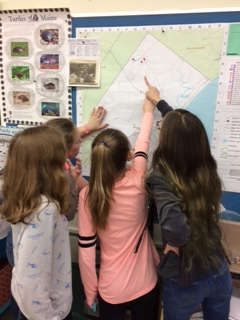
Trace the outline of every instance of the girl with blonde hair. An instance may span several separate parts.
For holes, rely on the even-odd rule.
[[[29,128],[15,135],[10,142],[4,174],[2,214],[4,218],[12,224],[12,228],[14,248],[14,264],[12,282],[12,293],[23,315],[23,319],[32,319],[36,320],[49,319],[71,319],[72,291],[70,245],[69,241],[68,222],[64,213],[69,209],[68,197],[69,187],[64,170],[67,151],[64,139],[55,128],[44,126]]]

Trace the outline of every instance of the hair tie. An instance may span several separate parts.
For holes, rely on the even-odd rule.
[[[108,146],[106,142],[105,141],[101,141],[100,143],[107,147]]]

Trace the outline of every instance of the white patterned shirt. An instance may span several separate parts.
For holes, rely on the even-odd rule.
[[[30,320],[60,320],[65,318],[70,312],[72,303],[72,283],[71,260],[70,246],[68,226],[68,222],[65,216],[59,212],[58,208],[53,202],[49,202],[45,196],[42,196],[42,202],[38,210],[25,219],[29,224],[19,223],[12,225],[14,249],[14,258],[15,266],[13,270],[12,285],[12,293],[18,305],[25,316]]]

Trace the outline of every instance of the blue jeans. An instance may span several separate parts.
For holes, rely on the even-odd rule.
[[[204,319],[209,320],[228,320],[228,317],[230,309],[230,302],[232,291],[232,281],[228,266],[226,261],[224,261],[220,269],[216,272],[214,272],[205,277],[199,279],[191,285],[185,286],[180,286],[179,282],[179,278],[171,278],[163,280],[163,304],[164,320],[189,320],[191,316],[195,311],[199,305],[202,305]]]

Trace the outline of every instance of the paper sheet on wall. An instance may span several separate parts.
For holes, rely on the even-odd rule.
[[[99,87],[100,75],[100,43],[99,39],[68,39],[69,47],[69,86],[94,87]]]
[[[218,163],[220,175],[224,183],[225,191],[240,192],[240,118],[239,114],[240,102],[240,56],[238,43],[240,38],[240,24],[232,24],[220,23],[213,24],[178,25],[156,26],[83,28],[76,29],[76,37],[82,39],[99,39],[101,43],[101,54],[100,58],[101,82],[99,89],[83,88],[77,90],[77,118],[78,124],[86,122],[93,107],[104,106],[107,110],[106,121],[113,127],[123,130],[134,144],[141,124],[142,112],[141,106],[144,100],[146,88],[143,77],[147,76],[151,84],[159,88],[161,95],[173,108],[184,108],[196,114],[204,123],[212,148],[212,152]],[[84,174],[89,175],[91,144],[94,134],[84,140],[81,157]],[[157,143],[157,122],[161,119],[160,114],[156,112],[154,125],[151,137],[151,143],[150,156]]]
[[[0,11],[2,42],[0,53],[1,53],[1,93],[2,97],[1,116],[1,125],[11,124],[22,125],[38,125],[54,117],[64,117],[71,118],[72,113],[71,106],[71,90],[67,87],[68,69],[67,52],[68,48],[67,43],[67,39],[71,31],[71,17],[68,8],[61,8],[57,9],[40,9],[18,10]]]

